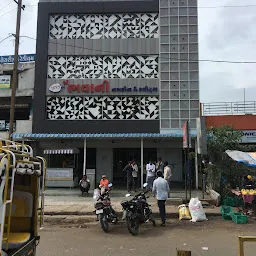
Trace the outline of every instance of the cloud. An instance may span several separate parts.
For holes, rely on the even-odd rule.
[[[255,28],[256,24],[256,7],[251,7],[247,8],[198,8],[199,18],[198,17],[199,26],[199,59],[231,60],[244,61],[242,60],[256,61],[256,32]],[[240,64],[212,63],[200,62],[200,97],[202,102],[243,100],[243,87],[253,89],[247,89],[247,100],[254,100],[253,96],[256,92],[256,83],[255,74],[256,64]],[[21,35],[36,37],[37,12],[37,7],[28,5],[36,5],[39,0],[22,0],[26,6],[25,11],[22,11]],[[11,33],[15,33],[16,10],[0,17],[0,41]],[[245,5],[256,4],[254,0],[198,0],[198,5],[206,7],[213,6],[240,5]],[[21,38],[20,53],[35,53],[36,41],[25,38]],[[14,53],[14,44],[13,39],[9,39],[0,44],[0,55],[9,55]],[[14,8],[16,4],[13,2],[7,8],[0,12],[0,16]],[[0,8],[9,3],[9,0],[1,0]]]
[[[206,59],[244,61],[256,61],[255,37],[256,33],[254,28],[256,23],[256,17],[255,15],[256,7],[251,7],[247,8],[233,8],[199,9],[199,39],[200,59]],[[240,64],[218,63],[212,63],[200,62],[200,97],[202,102],[221,101],[228,101],[243,100],[243,90],[240,88],[253,88],[248,90],[256,92],[256,80],[254,75],[256,64]],[[210,6],[241,5],[256,4],[252,1],[238,1],[234,0],[230,1],[225,0],[217,1],[211,1],[199,0],[199,6]],[[254,100],[250,93],[247,99]]]

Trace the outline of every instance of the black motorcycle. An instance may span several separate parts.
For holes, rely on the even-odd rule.
[[[126,221],[127,227],[129,231],[132,235],[137,235],[139,231],[139,225],[140,225],[144,223],[151,222],[155,228],[156,224],[152,214],[152,210],[149,207],[151,206],[147,203],[146,194],[148,190],[138,194],[132,199],[129,201],[125,201],[121,202],[121,204],[123,208],[123,217]],[[147,187],[147,184],[144,184],[144,188]],[[127,194],[126,197],[130,196],[131,195]]]
[[[114,209],[112,208],[109,193],[109,189],[107,188],[103,191],[105,192],[101,192],[97,199],[94,206],[95,206],[97,218],[100,222],[102,228],[104,232],[108,232],[109,230],[109,223],[115,224],[118,222],[117,215]],[[112,187],[112,184],[109,184],[109,188]]]

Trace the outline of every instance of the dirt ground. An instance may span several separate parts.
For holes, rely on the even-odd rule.
[[[116,225],[111,226],[108,234],[104,233],[98,223],[84,223],[70,224],[46,223],[45,227],[40,231],[41,239],[36,256],[57,256],[62,255],[79,256],[83,255],[94,256],[106,255],[117,256],[123,255],[126,256],[139,255],[144,256],[149,255],[176,256],[176,249],[183,250],[192,250],[192,256],[204,255],[211,256],[238,256],[238,235],[256,236],[256,221],[251,221],[246,225],[238,225],[230,221],[225,221],[218,217],[211,217],[208,221],[200,223],[192,223],[185,221],[172,220],[167,223],[166,227],[161,227],[158,225],[154,228],[149,224],[145,224],[141,226],[139,234],[135,237],[129,234],[124,222],[121,222]],[[245,256],[255,256],[256,247],[256,243],[249,243],[245,245]]]

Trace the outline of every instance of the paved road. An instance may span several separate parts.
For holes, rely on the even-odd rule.
[[[116,256],[127,255],[146,256],[151,255],[172,256],[176,256],[176,248],[191,250],[193,256],[237,256],[237,235],[256,235],[256,222],[246,225],[237,225],[230,221],[224,221],[219,218],[213,218],[206,222],[202,223],[196,223],[173,221],[168,223],[166,227],[160,227],[159,225],[155,228],[148,224],[142,225],[139,235],[135,237],[131,236],[123,223],[111,227],[110,233],[106,234],[102,231],[98,224],[93,224],[74,226],[60,226],[52,224],[41,231],[41,241],[37,252],[37,256],[57,256],[61,255],[78,256],[84,255],[93,256]],[[246,252],[245,256],[255,256],[256,244],[251,243],[246,246]]]

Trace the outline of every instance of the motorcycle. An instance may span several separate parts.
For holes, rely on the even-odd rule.
[[[122,219],[127,221],[126,222],[127,226],[129,232],[133,235],[137,235],[139,231],[139,226],[144,223],[151,222],[155,228],[156,224],[152,214],[152,210],[149,208],[150,206],[147,202],[146,195],[149,190],[146,190],[134,196],[129,202],[128,200],[121,202],[121,204],[123,208],[123,215]],[[146,182],[143,186],[145,190],[148,184]],[[128,194],[127,193],[126,197],[130,197],[132,195]]]
[[[108,186],[109,187],[102,190],[101,188],[101,193],[96,197],[98,197],[96,202],[94,206],[96,210],[97,220],[99,220],[102,228],[104,232],[108,232],[109,230],[109,223],[115,224],[118,222],[117,215],[114,209],[112,208],[109,193],[110,189],[112,186],[111,182]]]

